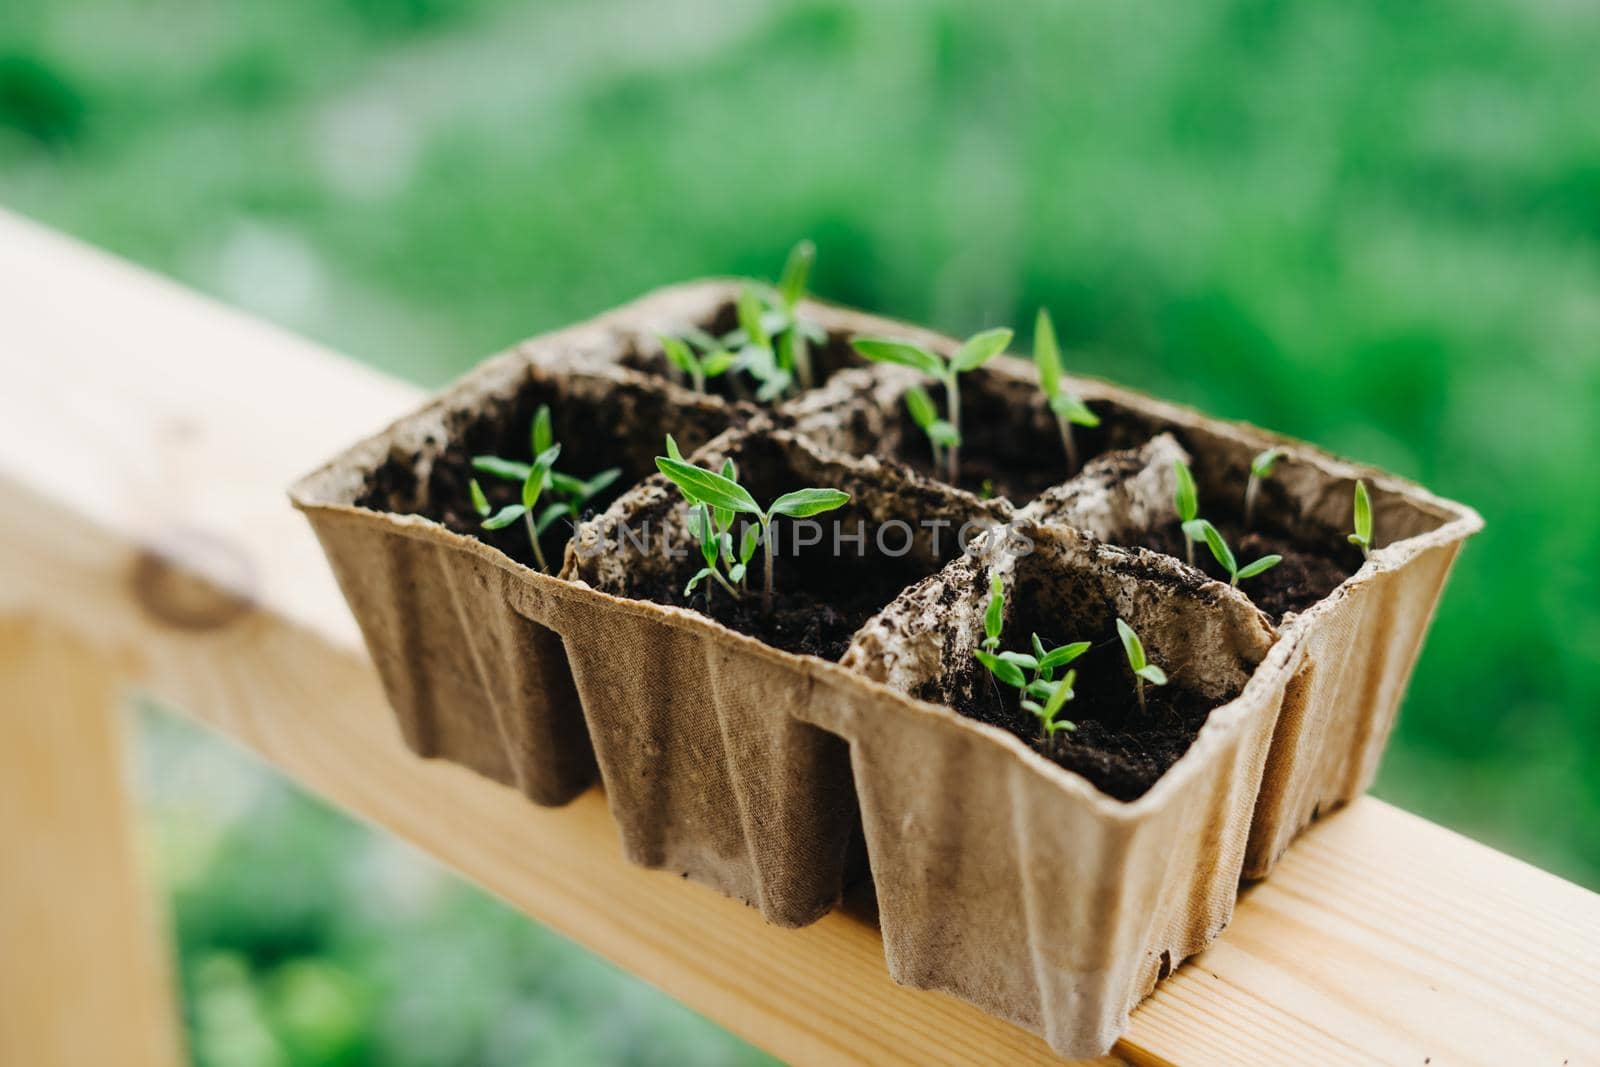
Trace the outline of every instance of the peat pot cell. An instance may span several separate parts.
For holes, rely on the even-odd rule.
[[[581,504],[579,519],[601,510],[653,471],[664,433],[671,433],[686,447],[697,447],[726,428],[730,414],[722,404],[669,397],[660,384],[620,368],[555,373],[534,365],[513,392],[489,397],[474,409],[453,411],[447,416],[442,440],[430,438],[426,449],[392,456],[373,470],[356,505],[376,510],[420,515],[490,544],[523,565],[538,569],[526,527],[520,519],[498,530],[486,530],[469,488],[475,478],[483,490],[492,513],[521,502],[521,481],[474,468],[476,457],[498,457],[520,466],[533,460],[533,424],[540,407],[549,407],[552,439],[562,447],[554,471],[589,484],[596,491]],[[571,513],[552,519],[539,538],[545,560],[557,570],[575,524]],[[535,509],[536,517],[567,498],[548,485]]]
[[[961,440],[956,485],[981,498],[1002,498],[1019,507],[1072,476],[1059,427],[1044,402],[1029,364],[1002,358],[960,377]],[[908,392],[921,382],[941,418],[947,417],[947,399],[942,388],[896,366],[842,375],[835,391],[853,390],[855,397],[832,396],[827,403],[800,401],[792,408],[797,431],[833,450],[850,455],[872,454],[902,462],[925,477],[950,483],[947,464],[935,463],[932,442],[914,420],[905,400]],[[1107,450],[1139,446],[1163,428],[1156,420],[1110,400],[1089,400],[1101,422],[1096,428],[1072,427],[1080,464]]]
[[[703,379],[703,392],[722,401],[758,403],[762,406],[776,406],[823,385],[840,370],[864,364],[850,345],[850,332],[834,327],[830,320],[839,317],[836,311],[806,301],[800,305],[799,360],[806,364],[806,370],[795,367],[790,386],[775,398],[760,396],[763,382],[740,364]],[[663,323],[657,331],[633,334],[619,362],[624,366],[688,390],[696,388],[692,375],[669,359],[660,334],[683,341],[694,356],[702,359],[718,348],[737,358],[747,342],[740,327],[736,304],[730,298],[712,312],[681,322]],[[769,311],[765,317],[767,327],[775,339],[783,330],[782,316]],[[775,340],[772,349],[775,359],[783,346]]]
[[[1144,795],[1188,749],[1213,710],[1240,695],[1273,638],[1265,620],[1237,592],[1159,556],[1104,547],[1066,528],[1022,523],[1012,532],[1009,545],[986,537],[981,556],[968,556],[952,564],[937,580],[913,590],[875,620],[853,647],[844,665],[860,667],[873,658],[884,663],[880,679],[925,701],[948,706],[968,718],[1007,730],[1046,758],[1084,777],[1105,793],[1124,802]],[[1075,671],[1074,695],[1055,716],[1075,724],[1046,736],[1039,717],[1022,707],[1022,692],[989,670],[978,658],[996,575],[1003,591],[999,652],[1031,654],[1035,634],[1046,651],[1087,641],[1087,648],[1053,675],[1059,681],[1067,668]],[[1164,686],[1137,679],[1116,622],[1121,618],[1137,633],[1148,661],[1166,673]],[[1032,681],[1035,672],[1023,667],[1024,680]]]
[[[1087,467],[1082,477],[1042,498],[1028,509],[1029,517],[1082,529],[1109,543],[1145,548],[1190,562],[1209,577],[1227,582],[1230,574],[1203,542],[1187,544],[1175,505],[1172,460],[1186,457],[1196,484],[1200,516],[1214,524],[1241,568],[1266,555],[1282,556],[1278,564],[1238,585],[1274,622],[1303,611],[1326,598],[1364,565],[1363,553],[1347,537],[1353,527],[1354,478],[1312,452],[1286,447],[1265,478],[1258,478],[1247,521],[1245,503],[1251,480],[1250,460],[1266,447],[1267,441],[1248,442],[1202,428],[1177,429],[1176,439],[1162,435],[1144,449],[1119,454]],[[1377,546],[1437,530],[1448,518],[1402,494],[1369,483]],[[1113,498],[1119,503],[1116,511],[1094,505]]]
[[[912,584],[932,575],[961,552],[961,545],[1010,515],[1004,504],[980,501],[877,461],[830,457],[802,438],[786,432],[747,433],[737,431],[717,440],[689,460],[704,469],[719,470],[731,458],[739,481],[764,508],[783,493],[803,488],[838,489],[850,495],[848,504],[804,521],[779,517],[774,524],[774,598],[770,614],[763,610],[764,552],[757,548],[737,600],[722,585],[704,581],[689,593],[685,588],[705,563],[688,532],[689,509],[678,488],[659,475],[638,487],[600,518],[581,527],[563,573],[611,594],[692,609],[781,650],[838,660],[861,624]],[[735,543],[742,542],[743,516],[735,521]]]

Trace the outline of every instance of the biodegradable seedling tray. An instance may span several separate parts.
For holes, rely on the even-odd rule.
[[[951,992],[1041,1034],[1064,1055],[1103,1053],[1126,1026],[1128,1012],[1176,963],[1210,943],[1231,918],[1261,774],[1280,708],[1301,656],[1293,641],[1277,644],[1264,618],[1238,592],[1187,573],[1168,558],[1104,547],[1065,528],[1023,526],[1033,550],[1018,556],[997,541],[910,590],[859,633],[842,665],[920,701],[861,701],[814,711],[812,718],[849,738],[891,974],[903,983]],[[1025,649],[1030,632],[1095,643],[1082,659],[1078,698],[1066,706],[1079,729],[1068,739],[1046,745],[1027,716],[1003,709],[1004,692],[973,666],[995,575],[1004,586],[1006,645]],[[1138,631],[1153,662],[1169,665],[1169,692],[1140,715],[1114,624],[1123,617]],[[1187,734],[1181,757],[1170,759],[1173,730]],[[1208,709],[1198,725],[1185,709]]]
[[[1089,380],[1068,380],[1102,421],[1075,432],[1082,470],[1070,471],[1030,365],[1003,355],[962,377],[965,448],[961,485],[945,485],[903,403],[916,373],[855,358],[852,335],[898,335],[947,355],[955,342],[915,328],[811,302],[800,311],[826,334],[813,350],[817,388],[770,405],[729,379],[696,393],[665,356],[659,335],[731,328],[738,283],[708,282],[676,287],[489,360],[420,410],[337,457],[294,487],[360,623],[408,743],[419,754],[456,761],[546,804],[560,804],[601,777],[631,860],[678,871],[759,907],[774,922],[797,926],[825,913],[860,866],[862,840],[877,889],[889,963],[897,981],[946,989],[1042,1033],[1064,1054],[1102,1052],[1150,985],[1226,925],[1240,876],[1262,877],[1301,827],[1368,786],[1448,568],[1477,515],[1402,481],[1281,438]],[[606,539],[621,521],[652,517],[684,546],[685,502],[653,469],[669,431],[690,460],[709,465],[731,456],[761,497],[810,485],[847,489],[851,521],[947,519],[941,548],[923,532],[907,554],[856,563],[781,558],[777,588],[800,596],[773,626],[681,594],[692,562]],[[1105,710],[1107,625],[1119,615],[1134,623],[1188,700],[1131,777],[1038,748],[1019,719],[974,697],[974,613],[993,575],[1007,583],[1009,620],[1021,627],[1061,612],[1098,644],[1085,664],[1082,747],[1118,743],[1117,716]],[[527,461],[528,421],[540,403],[551,406],[565,473],[622,472],[577,531],[552,527],[542,551],[561,576],[538,572],[519,526],[486,533],[465,487],[472,455],[489,452]],[[1305,557],[1298,586],[1233,588],[1174,556],[1173,459],[1192,464],[1206,511],[1226,529],[1252,455],[1273,444],[1287,452],[1259,498],[1263,532]],[[1378,546],[1367,561],[1344,551],[1355,479],[1371,485]],[[1011,525],[980,539],[981,554],[953,550],[953,529],[968,520]],[[1031,557],[1001,550],[1019,530],[1040,547]]]

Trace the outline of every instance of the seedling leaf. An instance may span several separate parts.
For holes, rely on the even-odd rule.
[[[1025,670],[1038,671],[1039,661],[1032,655],[1011,651],[1004,651],[999,654],[1000,658]]]
[[[760,297],[754,289],[747,287],[741,292],[737,302],[737,310],[740,327],[744,332],[748,341],[751,345],[771,350],[771,338],[762,320],[763,312]]]
[[[621,475],[621,469],[614,467],[602,471],[584,483],[583,496],[585,501],[592,498],[602,492],[616,482]]]
[[[790,250],[778,288],[781,300],[791,314],[804,295],[810,271],[815,259],[816,250],[814,244],[809,240],[801,240]]]
[[[963,373],[977,368],[1003,352],[1012,339],[1013,330],[1001,327],[980,332],[965,340],[950,359],[950,370],[954,373]]]
[[[1154,685],[1163,686],[1168,683],[1167,675],[1160,667],[1154,664],[1147,664],[1135,671],[1139,676]]]
[[[531,468],[529,464],[508,460],[494,456],[477,456],[472,459],[472,466],[475,471],[506,480],[520,482],[526,479]]]
[[[1192,538],[1199,539],[1201,535],[1189,531],[1188,526],[1198,518],[1198,501],[1197,488],[1189,467],[1182,459],[1175,459],[1173,463],[1176,482],[1174,493],[1174,503],[1180,520],[1184,525],[1185,532]]]
[[[906,366],[920,371],[932,377],[941,378],[945,375],[945,364],[938,355],[918,345],[886,338],[874,337],[859,337],[852,340],[852,345],[858,353],[869,360]]]
[[[926,427],[927,435],[932,442],[942,447],[959,447],[961,440],[961,435],[950,422],[941,419],[936,420]]]
[[[1146,654],[1141,640],[1132,627],[1119,617],[1116,622],[1118,633],[1124,647],[1126,656],[1131,668],[1137,673],[1147,666]]]
[[[989,652],[979,650],[974,653],[975,657],[1000,681],[1015,688],[1022,689],[1027,686],[1027,681],[1022,669],[1015,664]]]
[[[850,494],[835,489],[809,488],[785,494],[774,501],[769,510],[769,515],[786,515],[797,518],[803,518],[839,508],[850,500]]]
[[[540,514],[535,523],[536,532],[541,535],[545,532],[557,521],[565,515],[574,514],[569,504],[563,502],[549,504]]]
[[[1098,426],[1101,420],[1083,401],[1071,393],[1060,392],[1049,402],[1052,411],[1072,423],[1090,428]]]
[[[482,524],[483,528],[490,530],[498,530],[508,526],[519,519],[527,512],[528,508],[520,504],[506,505],[493,515],[485,519]]]
[[[471,479],[469,483],[469,490],[473,506],[479,517],[487,517],[491,511],[491,507],[481,486],[476,479]]]
[[[1039,668],[1041,672],[1053,671],[1072,662],[1087,652],[1091,645],[1089,641],[1081,641],[1058,647],[1039,658]]]
[[[1353,517],[1354,532],[1347,537],[1350,542],[1361,547],[1364,555],[1371,554],[1373,526],[1370,498],[1364,480],[1358,480],[1354,492]]]
[[[1034,341],[1034,359],[1038,372],[1041,389],[1045,395],[1053,401],[1058,395],[1062,372],[1059,348],[1052,320],[1047,309],[1041,307],[1036,318]]]
[[[699,366],[699,362],[686,343],[679,338],[665,335],[658,335],[665,354],[671,363],[687,374],[693,375]]]
[[[540,405],[533,420],[531,434],[532,455],[538,456],[550,449],[554,442],[550,407],[546,405]]]
[[[1251,473],[1258,478],[1265,479],[1271,476],[1275,463],[1285,454],[1283,449],[1274,447],[1262,451],[1253,458],[1251,464]]]
[[[745,512],[762,515],[761,509],[749,492],[735,482],[719,474],[696,467],[679,459],[656,457],[656,464],[659,470],[677,485],[692,502],[705,503],[734,512]]]
[[[1256,576],[1272,568],[1282,561],[1283,556],[1276,554],[1270,554],[1260,558],[1240,569],[1237,573],[1237,580],[1243,580]]]
[[[991,594],[984,615],[985,638],[984,645],[991,649],[998,647],[1003,628],[1004,595],[1002,578],[997,574],[992,577],[991,586]]]
[[[1206,519],[1197,519],[1183,524],[1183,530],[1186,535],[1196,540],[1203,540],[1220,566],[1236,581],[1239,571],[1237,560],[1217,529]]]
[[[926,431],[938,420],[937,410],[931,398],[925,390],[919,386],[914,386],[905,393],[905,399],[908,410],[915,424]]]

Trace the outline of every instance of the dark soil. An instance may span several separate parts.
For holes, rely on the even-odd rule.
[[[622,475],[588,503],[588,515],[602,510],[634,484],[654,472],[653,457],[660,451],[663,428],[671,428],[685,449],[696,448],[724,427],[727,418],[683,409],[667,401],[655,389],[606,385],[604,399],[579,399],[563,393],[564,383],[534,378],[517,396],[450,428],[442,453],[433,461],[424,486],[418,473],[425,466],[422,455],[393,456],[373,472],[356,506],[427,517],[456,532],[478,538],[528,567],[537,566],[524,525],[520,521],[498,531],[484,530],[470,498],[470,481],[476,476],[493,509],[520,502],[521,484],[475,473],[470,463],[474,456],[493,455],[520,462],[531,462],[530,426],[539,404],[550,405],[555,439],[564,446],[556,467],[564,473],[587,479],[608,468],[619,467]],[[562,520],[547,529],[539,541],[551,574],[560,570],[565,546],[574,532],[570,522]]]
[[[1003,497],[1020,507],[1079,472],[1069,469],[1059,429],[1036,396],[1029,394],[1028,403],[1012,405],[997,393],[969,387],[965,381],[962,396],[963,444],[960,450],[959,486],[984,498]],[[1076,426],[1072,430],[1080,467],[1107,450],[1137,447],[1160,430],[1106,404],[1096,404],[1102,424],[1092,429]],[[933,464],[931,446],[902,404],[898,413],[900,447],[895,457],[929,478],[946,481],[946,470]],[[943,412],[944,396],[937,386],[929,391]]]
[[[686,598],[683,588],[702,563],[693,545],[676,570],[630,589],[628,595],[640,600],[695,609],[734,630],[786,651],[836,661],[844,655],[856,630],[908,587],[937,570],[939,565],[913,556],[886,556],[873,552],[874,530],[867,528],[866,555],[857,555],[850,545],[837,557],[828,542],[794,551],[786,519],[777,522],[776,594],[771,615],[762,613],[761,599],[764,565],[760,549],[752,561],[741,599],[734,601],[720,585],[714,585],[707,608],[707,584],[702,583]],[[827,528],[828,515],[817,518]],[[854,531],[854,520],[847,521],[847,529]]]
[[[1241,566],[1270,553],[1282,555],[1284,560],[1264,573],[1241,581],[1238,587],[1266,614],[1280,622],[1286,614],[1302,612],[1327,596],[1362,565],[1363,558],[1358,548],[1349,545],[1342,534],[1329,530],[1316,535],[1295,537],[1282,531],[1243,532],[1242,520],[1225,515],[1220,523],[1213,519]],[[1147,531],[1138,544],[1181,560],[1185,559],[1185,539],[1177,523]],[[1194,545],[1194,564],[1212,578],[1228,582],[1228,573],[1218,564],[1205,544]]]
[[[520,502],[520,484],[476,474],[471,468],[471,458],[478,453],[452,441],[434,465],[429,482],[428,505],[408,510],[443,524],[451,530],[484,541],[527,567],[539,569],[524,525],[520,521],[498,531],[485,530],[470,498],[470,479],[477,477],[493,509]],[[374,472],[367,495],[359,505],[391,511],[383,502],[393,498],[396,487],[415,483],[416,458],[409,466],[393,459]],[[565,546],[574,529],[567,521],[559,521],[544,532],[539,543],[550,573],[559,571]],[[602,508],[629,486],[626,479],[621,478],[590,504]],[[527,463],[531,456],[514,452],[505,457]]]
[[[1050,742],[1041,738],[1038,719],[1020,707],[1020,691],[995,681],[976,660],[970,660],[970,673],[954,681],[955,690],[963,694],[951,704],[960,714],[1007,730],[1057,764],[1081,775],[1103,792],[1119,800],[1131,801],[1146,793],[1189,748],[1216,703],[1183,686],[1181,671],[1170,671],[1171,683],[1164,687],[1145,686],[1146,708],[1139,707],[1133,679],[1117,636],[1109,632],[1071,666],[1078,671],[1074,696],[1060,716],[1077,724],[1077,730],[1058,732]],[[1004,648],[1027,649],[1029,627],[1017,627],[1015,634],[1008,628]],[[1082,636],[1047,633],[1039,630],[1048,648]]]

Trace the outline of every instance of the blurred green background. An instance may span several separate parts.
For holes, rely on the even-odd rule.
[[[0,8],[0,202],[399,374],[435,386],[511,340],[594,313],[656,285],[706,273],[774,274],[795,238],[819,242],[816,287],[824,296],[954,331],[1028,320],[1048,303],[1082,370],[1287,432],[1411,477],[1481,509],[1489,526],[1464,552],[1425,651],[1377,791],[1400,804],[1594,887],[1600,880],[1600,688],[1600,475],[1600,121],[1600,7],[1576,3],[1206,1],[1149,11],[1122,5],[641,0],[14,0]],[[171,725],[152,734],[153,818],[176,909],[197,1059],[208,1064],[635,1062],[752,1058],[754,1052],[260,774],[209,769],[238,757]]]

